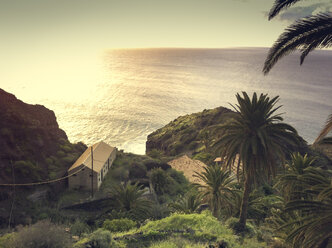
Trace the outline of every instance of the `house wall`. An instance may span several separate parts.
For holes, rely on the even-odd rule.
[[[69,172],[71,174],[76,172],[77,171],[78,171],[84,166],[83,170],[72,176],[68,178],[69,189],[74,189],[91,190],[91,169],[83,165],[80,166],[74,169]],[[98,183],[98,174],[95,172],[93,172],[94,179],[93,177],[94,190],[96,190],[99,188]]]
[[[107,174],[114,161],[116,157],[117,149],[115,148],[110,155],[108,159],[103,166],[101,170],[98,174],[98,190],[103,180]]]

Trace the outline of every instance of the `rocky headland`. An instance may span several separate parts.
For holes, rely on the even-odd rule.
[[[65,174],[68,168],[86,146],[82,143],[74,144],[70,143],[65,132],[59,128],[54,112],[41,105],[34,105],[25,103],[18,99],[12,94],[0,89],[0,183],[25,183],[51,179]],[[0,192],[4,193],[8,188],[2,186]],[[2,198],[5,197],[2,193]]]

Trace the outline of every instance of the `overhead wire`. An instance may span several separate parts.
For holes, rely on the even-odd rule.
[[[18,184],[14,183],[10,184],[11,183],[1,184],[0,185],[1,186],[31,186],[47,184],[54,183],[68,178],[73,176],[82,171],[85,167],[84,165],[80,170],[77,171],[66,176],[55,179],[39,182],[26,183],[22,183]],[[104,161],[96,160],[94,158],[94,162],[95,161],[103,162]]]

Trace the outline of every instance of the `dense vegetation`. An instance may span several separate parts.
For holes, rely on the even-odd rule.
[[[328,118],[326,125],[312,147],[307,146],[306,142],[298,136],[295,129],[285,123],[277,111],[278,97],[270,98],[265,94],[249,96],[245,93],[236,95],[238,103],[232,111],[222,107],[180,117],[148,136],[147,144],[147,157],[120,152],[105,179],[99,191],[92,200],[88,192],[66,190],[64,183],[42,186],[29,186],[24,188],[2,187],[0,192],[0,247],[8,248],[39,247],[58,248],[62,247],[87,248],[129,247],[233,247],[326,248],[332,246],[332,161],[319,149],[330,150],[331,137],[324,138],[332,128],[332,116]],[[73,163],[86,147],[83,143],[71,144],[56,122],[54,113],[42,106],[25,104],[12,95],[0,89],[0,144],[2,151],[0,158],[0,178],[3,183],[25,183],[54,179],[64,175],[69,166]],[[297,49],[301,50],[300,64],[314,48],[326,48],[331,46],[331,13],[319,13],[299,20],[288,28],[279,38],[269,52],[263,71],[267,74],[280,58]],[[182,173],[172,169],[166,162],[181,154],[187,154],[206,163],[207,167],[200,173],[194,174],[202,183],[190,184]],[[276,0],[269,14],[269,19],[299,0]],[[220,155],[223,160],[221,164],[214,164],[213,160]]]
[[[272,115],[275,100],[269,105],[270,99],[265,95],[241,98],[238,94],[238,101],[244,100],[245,106],[240,107],[234,112],[228,111],[224,116],[226,121],[218,123],[209,122],[209,128],[220,135],[204,136],[205,141],[194,140],[204,151],[207,146],[212,157],[222,154],[229,156],[230,147],[240,156],[233,158],[240,166],[238,172],[226,168],[233,168],[230,158],[219,165],[202,158],[209,165],[200,173],[195,176],[201,179],[201,183],[190,184],[182,173],[172,169],[167,163],[171,158],[166,152],[160,156],[151,157],[120,152],[93,201],[89,200],[89,192],[67,191],[52,192],[52,201],[48,198],[40,199],[33,203],[26,200],[25,218],[29,215],[28,223],[36,223],[29,226],[17,227],[14,232],[6,233],[5,228],[0,239],[0,247],[25,247],[24,243],[29,242],[35,247],[97,247],[317,247],[326,247],[330,244],[331,232],[329,228],[332,224],[331,213],[332,208],[331,161],[320,153],[304,145],[303,141],[292,128],[285,124],[274,122],[282,118]],[[235,137],[231,139],[233,146],[223,144],[227,139],[227,135],[235,135],[243,127],[247,130],[259,127],[259,116],[250,119],[250,108],[257,115],[256,108],[261,100],[263,110],[266,106],[269,111],[263,111],[270,118],[267,122],[287,130],[291,135],[291,143],[280,149],[281,154],[274,152],[272,157],[259,146],[268,148],[267,144],[271,144],[275,152],[277,148],[266,134],[275,132],[279,135],[273,136],[274,141],[283,140],[282,145],[286,145],[284,138],[278,128],[270,128],[269,132],[259,129],[265,136],[260,135],[257,141],[253,142],[253,135],[248,135],[249,143],[246,147],[245,134],[251,131],[242,131],[238,149]],[[252,181],[247,197],[245,191],[246,170],[256,168],[250,173],[261,179]],[[263,156],[255,168],[245,163],[250,155]],[[199,114],[180,118],[179,126],[186,120],[194,119],[193,125],[198,124]],[[270,163],[275,158],[269,176],[263,179],[266,163]],[[246,196],[246,223],[241,226],[243,211],[243,200]],[[255,126],[248,121],[241,122],[241,112],[245,110],[249,120],[255,121]],[[220,110],[205,111],[205,121]],[[178,127],[173,123],[165,132],[171,132]],[[184,152],[188,152],[187,143],[180,143]],[[47,235],[40,235],[45,228],[49,229]],[[191,129],[188,122],[182,130]],[[217,137],[224,137],[223,142],[218,142]],[[177,136],[176,142],[184,140]],[[262,119],[266,128],[266,120]],[[263,136],[265,145],[261,143]],[[244,150],[244,146],[251,150]]]

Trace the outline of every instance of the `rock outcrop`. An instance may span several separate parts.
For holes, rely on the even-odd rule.
[[[148,135],[146,146],[146,154],[152,156],[162,155],[171,156],[176,156],[183,154],[193,155],[195,159],[198,159],[204,162],[212,162],[215,158],[215,153],[211,146],[218,138],[219,134],[215,129],[216,125],[221,124],[227,119],[225,114],[233,112],[231,110],[223,107],[218,107],[218,108],[207,110],[201,112],[179,117],[165,126]]]
[[[84,148],[84,144],[74,145],[69,143],[66,133],[59,128],[54,112],[41,105],[31,105],[18,100],[15,96],[0,89],[0,182],[5,183],[9,183],[13,181],[12,174],[14,168],[16,182],[29,182],[38,180],[51,178],[65,171],[75,157],[75,153],[79,153]]]

